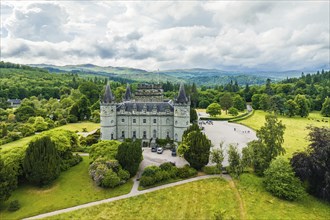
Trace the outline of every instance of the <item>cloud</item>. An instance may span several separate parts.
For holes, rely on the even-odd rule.
[[[62,65],[69,64],[91,63],[107,66],[128,66],[150,70],[161,69],[202,67],[207,68],[218,68],[234,70],[264,70],[279,71],[293,69],[306,69],[329,68],[330,53],[329,36],[329,6],[330,2],[252,2],[212,1],[208,2],[192,1],[171,2],[169,1],[151,2],[68,1],[46,2],[13,2],[1,1],[1,59],[23,63],[39,63],[43,62]]]

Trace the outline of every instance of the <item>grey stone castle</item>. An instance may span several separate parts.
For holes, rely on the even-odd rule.
[[[190,101],[186,95],[183,84],[181,84],[177,98],[173,102],[172,100],[166,101],[163,98],[163,90],[160,84],[139,84],[137,90],[133,99],[130,87],[128,84],[122,103],[116,103],[109,84],[106,87],[104,95],[100,105],[101,137],[102,140],[106,140],[132,138],[142,139],[143,142],[158,138],[163,139],[169,138],[175,141],[181,141],[183,133],[190,125]]]

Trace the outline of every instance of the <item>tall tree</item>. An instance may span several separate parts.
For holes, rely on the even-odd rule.
[[[243,171],[242,161],[241,157],[239,153],[236,145],[230,144],[229,147],[227,154],[228,152],[229,172],[236,178],[238,178]]]
[[[226,111],[226,115],[227,114],[227,110],[231,107],[233,106],[233,102],[232,97],[229,93],[225,93],[221,98],[220,96],[220,104],[222,108],[222,109]]]
[[[211,162],[216,164],[217,169],[221,172],[222,170],[222,163],[224,159],[223,144],[223,142],[220,143],[220,148],[218,149],[213,149],[211,152]]]
[[[273,96],[274,92],[271,86],[271,80],[268,78],[266,81],[266,85],[265,92],[266,94],[271,96],[272,94]]]
[[[257,132],[258,140],[250,142],[248,146],[249,150],[244,151],[243,154],[246,153],[252,154],[254,156],[246,155],[242,157],[252,158],[252,165],[256,174],[262,176],[264,172],[269,166],[272,159],[276,158],[276,157],[285,153],[285,150],[282,145],[284,141],[283,137],[285,128],[281,121],[278,121],[277,117],[273,115],[266,115],[266,121],[264,125]]]
[[[143,160],[141,144],[140,140],[133,141],[129,140],[124,140],[126,141],[119,145],[117,154],[116,158],[119,162],[122,167],[129,172],[131,177],[132,177],[137,173],[140,162]]]
[[[16,185],[15,182],[16,182],[15,178],[16,178],[12,170],[5,166],[4,161],[3,161],[0,156],[0,203],[6,201],[10,196],[12,191]]]
[[[330,98],[328,97],[327,97],[322,105],[321,113],[323,116],[330,117]]]
[[[206,110],[206,113],[213,117],[215,117],[217,115],[221,115],[221,106],[217,103],[213,103],[209,105]]]
[[[285,110],[286,108],[285,112],[287,116],[288,115],[290,117],[295,116],[297,112],[298,107],[295,101],[291,99],[289,99],[289,100],[285,102]]]
[[[295,153],[291,160],[291,164],[297,176],[303,181],[307,181],[308,185],[308,192],[320,198],[325,200],[330,201],[330,128],[322,127],[324,128],[312,127],[308,127],[310,130],[309,136],[310,144],[307,150],[308,151]]]
[[[298,94],[295,98],[294,100],[296,103],[298,107],[297,111],[298,115],[300,115],[302,117],[307,117],[309,114],[310,108],[309,110],[308,101],[305,96],[306,95],[300,95]]]
[[[196,108],[198,103],[198,93],[197,88],[195,83],[193,83],[191,89],[191,93],[190,98],[191,96],[191,102],[193,107]]]
[[[241,111],[244,111],[246,109],[246,105],[245,101],[240,95],[236,95],[233,100],[233,108],[234,106],[237,110]]]
[[[43,136],[32,141],[31,141],[26,151],[25,157],[23,161],[23,168],[25,175],[26,179],[30,182],[39,186],[48,184],[54,180],[59,176],[60,172],[60,166],[61,160],[57,151],[54,143],[49,136]]]

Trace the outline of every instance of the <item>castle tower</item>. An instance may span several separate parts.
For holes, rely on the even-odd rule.
[[[109,84],[107,84],[104,95],[103,94],[103,99],[100,100],[100,114],[101,134],[101,140],[110,140],[115,139],[117,138],[116,129],[116,107],[115,98],[113,95]]]
[[[178,141],[181,142],[182,140],[182,136],[185,130],[189,127],[190,123],[190,101],[187,97],[185,91],[183,83],[181,83],[180,86],[179,93],[177,97],[174,101],[174,141]]]
[[[124,101],[130,101],[132,97],[131,90],[129,85],[127,82],[126,93],[125,91]]]

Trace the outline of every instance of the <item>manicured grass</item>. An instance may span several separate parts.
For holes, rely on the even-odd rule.
[[[91,131],[99,128],[100,126],[100,124],[99,123],[87,122],[81,122],[79,123],[73,123],[51,129],[52,130],[56,130],[60,129],[72,131],[77,131],[82,132],[82,129],[86,127],[87,131]],[[4,149],[6,148],[17,147],[21,147],[27,145],[35,135],[31,135],[33,136],[26,137],[19,140],[2,145],[0,145],[0,148]]]
[[[83,161],[81,163],[65,172],[61,173],[60,177],[50,186],[45,188],[39,188],[28,185],[23,185],[14,191],[12,195],[2,208],[6,209],[10,201],[17,200],[19,201],[22,207],[17,212],[9,212],[6,210],[0,210],[0,219],[19,219],[26,217],[48,212],[90,202],[113,197],[129,193],[134,182],[130,180],[128,183],[113,189],[104,189],[97,187],[91,179],[88,173],[88,169],[90,161],[89,157],[83,157]]]
[[[237,116],[230,115],[228,112],[226,115],[226,111],[221,110],[221,115],[217,115],[216,117],[209,117],[212,118],[226,119],[230,119],[238,117],[246,113],[247,112],[246,110],[242,112],[240,110],[239,113]],[[202,113],[206,113],[206,109],[196,109],[197,113],[201,112]],[[205,116],[200,116],[203,117]]]
[[[153,192],[130,198],[75,211],[55,216],[50,219],[214,219],[214,213],[220,211],[225,212],[225,217],[226,219],[230,218],[235,219],[239,218],[239,207],[235,195],[232,190],[227,181],[220,178],[215,178],[213,179],[202,180]]]
[[[242,198],[248,219],[317,219],[319,220],[324,219],[329,219],[330,208],[330,204],[325,202],[320,201],[310,195],[306,195],[305,197],[298,201],[291,202],[279,199],[273,196],[265,190],[262,183],[262,179],[252,174],[243,174],[239,181],[235,181],[236,186],[238,189]]]
[[[320,127],[325,126],[330,126],[330,118],[323,117],[317,112],[311,112],[307,118],[303,118],[296,116],[291,118],[284,116],[278,116],[279,120],[281,120],[286,127],[284,135],[284,145],[283,145],[286,150],[286,157],[291,157],[293,153],[299,150],[304,150],[309,143],[307,139],[307,136],[309,132],[306,128],[309,125]],[[253,116],[239,122],[241,124],[247,125],[255,130],[259,129],[260,127],[264,125],[266,112],[258,110],[256,110]]]

